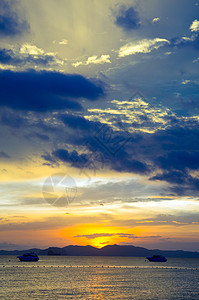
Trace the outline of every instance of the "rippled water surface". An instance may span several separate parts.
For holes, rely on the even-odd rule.
[[[65,299],[153,299],[161,300],[172,299],[199,299],[199,259],[177,259],[171,258],[165,263],[154,263],[146,262],[144,258],[114,257],[72,257],[46,256],[40,257],[40,262],[19,262],[15,256],[0,256],[0,299]]]

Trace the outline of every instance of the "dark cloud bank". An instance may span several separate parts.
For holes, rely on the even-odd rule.
[[[199,170],[199,135],[198,122],[194,121],[185,121],[181,120],[178,124],[173,123],[166,129],[160,129],[153,133],[134,133],[128,141],[115,155],[111,154],[106,144],[101,143],[98,138],[98,133],[104,125],[99,122],[89,121],[82,117],[73,115],[60,116],[62,121],[66,126],[68,132],[72,133],[67,135],[66,145],[71,144],[82,151],[69,151],[67,147],[58,148],[44,157],[52,165],[56,162],[68,163],[73,166],[82,169],[92,167],[90,161],[95,167],[95,160],[94,163],[92,153],[99,153],[98,158],[101,157],[106,167],[121,172],[127,172],[140,174],[148,177],[149,181],[163,181],[168,183],[170,187],[167,191],[171,194],[186,195],[196,195],[199,188],[199,178],[192,173]],[[117,133],[118,143],[126,138],[126,133],[121,131]],[[106,126],[109,131],[109,137],[111,132],[114,134],[114,130],[108,125]],[[110,143],[109,147],[113,147]],[[83,144],[85,148],[81,148]]]
[[[74,74],[66,74],[55,72],[40,71],[40,72],[30,70],[25,72],[1,71],[0,74],[0,106],[4,107],[8,107],[15,110],[35,111],[42,112],[65,109],[80,110],[82,109],[81,104],[77,101],[83,98],[93,101],[104,94],[101,83],[92,81],[80,75]]]

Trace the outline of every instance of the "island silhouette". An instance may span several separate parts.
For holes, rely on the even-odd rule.
[[[96,248],[89,245],[85,246],[71,245],[60,248],[58,247],[50,247],[46,249],[32,248],[33,249],[15,250],[11,251],[5,250],[0,250],[0,255],[20,255],[26,252],[33,252],[38,255],[71,256],[111,256],[134,257],[144,257],[156,254],[157,255],[162,255],[167,257],[186,258],[199,258],[199,252],[186,251],[182,250],[166,250],[152,249],[148,249],[141,247],[136,247],[132,245],[120,245],[114,244],[116,245],[108,245],[101,248]]]

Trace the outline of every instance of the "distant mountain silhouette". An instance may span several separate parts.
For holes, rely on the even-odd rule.
[[[154,254],[161,255],[168,257],[193,258],[199,258],[199,252],[195,252],[179,250],[161,250],[157,249],[151,250],[141,247],[136,247],[131,245],[127,246],[113,245],[109,245],[99,249],[91,246],[75,246],[71,245],[62,248],[56,247],[50,247],[46,249],[41,249],[35,248],[23,250],[13,250],[15,251],[0,250],[0,255],[19,255],[25,252],[34,252],[40,255],[53,255],[58,256],[56,255],[67,256],[112,256],[135,257],[144,257],[154,255]]]

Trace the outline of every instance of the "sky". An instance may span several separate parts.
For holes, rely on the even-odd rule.
[[[98,247],[115,244],[140,246],[152,249],[178,249],[199,251],[199,103],[199,2],[195,0],[105,0],[33,0],[0,0],[0,230],[0,249],[14,250],[35,247],[46,248],[50,246],[87,245]]]

